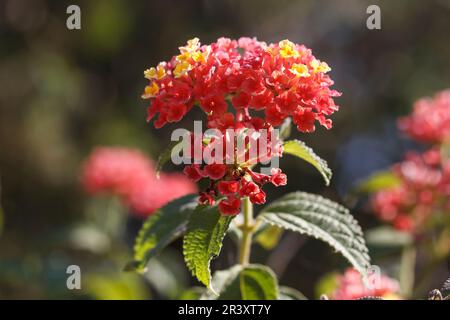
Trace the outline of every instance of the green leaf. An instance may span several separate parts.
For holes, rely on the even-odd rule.
[[[336,272],[331,272],[321,277],[317,283],[316,282],[315,291],[315,295],[318,299],[319,298],[324,295],[328,296],[332,296],[339,284],[338,279],[339,274]]]
[[[196,278],[206,286],[211,288],[211,279],[210,264],[211,260],[219,255],[222,245],[223,239],[234,216],[229,216],[221,215],[217,206],[198,205],[190,217],[188,225],[188,229],[183,242],[183,252],[186,264],[188,268]]]
[[[242,265],[235,265],[230,268],[225,270],[216,271],[212,279],[212,287],[216,290],[216,294],[208,290],[200,299],[215,300],[215,299],[222,300],[241,300],[240,286],[239,275],[242,269]]]
[[[266,222],[288,230],[290,230],[311,236],[327,243],[337,251],[341,253],[361,274],[366,275],[366,270],[370,265],[370,260],[361,229],[356,220],[352,217],[347,209],[336,203],[317,195],[310,194],[302,192],[295,192],[289,194],[274,202],[262,210],[258,218]]]
[[[302,293],[295,289],[289,287],[281,286],[280,285],[279,292],[279,300],[308,300]]]
[[[205,288],[203,287],[192,287],[182,292],[177,299],[178,300],[199,300],[202,296],[204,294]]]
[[[272,270],[264,266],[253,264],[245,267],[240,273],[240,286],[242,298],[244,300],[273,300],[278,299],[278,285],[276,277]]]
[[[407,232],[400,231],[388,226],[381,226],[383,227],[374,228],[366,231],[366,239],[368,244],[372,246],[383,247],[403,247],[412,244],[413,238],[411,234]]]
[[[174,141],[169,144],[169,147],[164,150],[159,156],[157,161],[155,170],[156,172],[156,176],[159,178],[163,165],[171,159],[172,153],[177,153],[182,150],[183,146],[183,140],[184,142],[183,138],[181,141]]]
[[[278,243],[283,233],[283,229],[280,228],[276,226],[268,224],[266,224],[255,234],[254,238],[256,242],[264,248],[264,249],[269,250],[273,249]]]
[[[216,297],[210,293],[203,296],[204,299],[235,300],[272,300],[277,299],[279,295],[278,290],[278,284],[275,274],[268,268],[262,265],[254,264],[246,266],[237,265],[227,270],[215,272],[212,282],[213,285],[217,290],[219,297]]]
[[[355,191],[362,193],[371,193],[379,191],[385,189],[394,187],[400,184],[401,180],[391,171],[381,171],[372,175],[367,179],[357,186]]]
[[[182,291],[187,288],[189,281],[188,277],[186,277],[184,261],[176,248],[169,247],[164,250],[156,257],[150,260],[147,265],[148,272],[146,272],[144,276],[147,282],[155,289],[159,296],[165,299],[177,299]]]
[[[82,284],[83,292],[87,294],[90,299],[101,300],[147,300],[150,298],[148,289],[145,284],[139,276],[135,274],[124,273],[117,270],[115,273],[114,271],[102,270],[102,272],[92,272],[83,274]]]
[[[125,268],[126,271],[138,271],[143,272],[149,260],[175,239],[183,234],[186,229],[189,217],[197,205],[196,195],[188,195],[170,202],[161,208],[154,214],[147,219],[139,232],[135,242],[134,251],[134,261],[128,264]]]
[[[328,166],[327,162],[314,153],[314,151],[303,142],[299,140],[291,140],[285,142],[283,146],[283,154],[290,154],[302,159],[314,166],[321,174],[325,181],[326,185],[329,185],[332,175],[332,171]]]

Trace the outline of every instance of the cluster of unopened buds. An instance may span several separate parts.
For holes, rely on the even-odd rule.
[[[202,45],[196,38],[188,41],[187,45],[179,48],[181,52],[169,60],[145,71],[144,75],[150,82],[145,88],[142,98],[150,100],[148,111],[148,122],[154,119],[154,126],[159,129],[166,124],[180,121],[191,108],[198,106],[207,115],[207,128],[219,130],[216,140],[227,140],[226,131],[232,129],[239,135],[250,129],[257,131],[264,130],[270,133],[282,124],[289,116],[300,132],[314,132],[316,122],[329,129],[333,125],[329,116],[339,109],[332,98],[339,96],[339,92],[329,89],[333,82],[327,74],[330,69],[327,64],[316,59],[307,47],[284,40],[274,44],[268,44],[247,37],[236,40],[221,38],[209,45]],[[268,174],[256,173],[252,169],[256,164],[264,162],[259,156],[254,159],[245,154],[243,161],[237,161],[238,156],[227,153],[224,157],[234,161],[216,161],[212,163],[190,164],[184,168],[184,173],[195,182],[205,177],[211,180],[211,186],[200,194],[200,202],[212,204],[220,197],[219,209],[224,214],[239,214],[242,197],[249,197],[250,201],[256,204],[264,204],[266,196],[262,188],[264,184],[271,183],[277,186],[286,185],[286,175],[279,169],[273,169]],[[272,146],[263,149],[263,158],[282,155],[282,147],[267,135],[265,143]],[[250,144],[251,137],[245,143]],[[203,142],[207,146],[211,141]]]
[[[193,193],[197,191],[197,186],[183,175],[176,173],[162,173],[158,180],[154,163],[141,152],[134,149],[119,147],[97,147],[88,157],[84,164],[82,172],[82,182],[85,190],[91,195],[104,194],[113,195],[119,197],[126,206],[131,209],[131,213],[138,216],[143,217],[153,214],[156,210],[170,201],[185,195]]]
[[[391,222],[395,228],[406,231],[418,231],[424,228],[433,216],[443,214],[448,214],[450,210],[450,202],[448,198],[450,194],[450,162],[445,154],[445,146],[450,137],[450,91],[444,91],[437,94],[434,99],[424,98],[416,102],[412,115],[399,119],[399,128],[413,139],[430,144],[431,148],[422,153],[411,152],[406,155],[405,160],[393,166],[391,170],[400,183],[390,188],[379,191],[372,196],[372,204],[376,214],[383,220]]]
[[[211,186],[205,191],[200,193],[199,203],[213,205],[217,196],[225,196],[226,198],[221,200],[219,204],[219,210],[224,214],[236,215],[240,212],[242,197],[248,197],[251,202],[255,204],[264,204],[266,201],[266,195],[262,188],[264,184],[271,183],[276,186],[282,186],[287,184],[287,176],[278,169],[272,168],[271,176],[254,172],[248,168],[236,168],[230,167],[224,164],[213,164],[205,165],[202,170],[199,165],[195,165],[185,166],[184,173],[194,181],[197,181],[204,177],[211,179]]]

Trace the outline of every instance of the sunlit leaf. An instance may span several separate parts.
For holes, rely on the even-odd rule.
[[[179,300],[199,300],[204,293],[205,292],[205,288],[203,287],[192,287],[182,292],[180,296],[176,299]]]
[[[376,173],[375,173],[356,187],[357,192],[367,193],[371,193],[390,188],[394,187],[400,184],[401,180],[391,171],[381,171]]]
[[[290,154],[302,159],[314,166],[320,173],[323,177],[325,181],[326,185],[329,185],[332,175],[332,171],[328,166],[327,162],[314,153],[314,151],[303,142],[299,140],[291,140],[285,142],[283,146],[283,154]]]
[[[338,285],[338,273],[333,272],[327,274],[320,278],[315,287],[315,293],[317,298],[318,298],[323,295],[331,296],[336,289]]]
[[[310,194],[302,192],[293,192],[275,201],[263,209],[258,218],[266,222],[288,230],[311,236],[327,243],[346,258],[361,274],[366,275],[366,270],[370,265],[370,259],[368,255],[368,251],[363,236],[361,228],[346,208],[336,203],[317,195]]]
[[[280,228],[276,226],[268,224],[264,225],[261,230],[257,234],[256,233],[254,238],[256,242],[264,248],[264,249],[269,250],[273,249],[278,243],[283,233],[283,229]]]
[[[187,232],[184,238],[183,245],[183,252],[186,264],[188,268],[196,278],[206,286],[211,288],[211,278],[210,263],[212,259],[218,256],[222,247],[222,241],[234,216],[227,216],[220,213],[217,206],[198,205],[191,215],[189,220]]]

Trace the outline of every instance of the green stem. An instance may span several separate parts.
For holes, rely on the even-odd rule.
[[[402,296],[408,298],[412,296],[415,275],[416,253],[416,249],[412,246],[406,246],[402,252],[400,266],[400,288]]]
[[[243,224],[239,227],[242,231],[242,237],[240,245],[239,256],[239,263],[244,266],[249,264],[250,255],[251,251],[252,238],[254,230],[253,211],[253,206],[248,197],[243,198],[242,210],[244,219]]]

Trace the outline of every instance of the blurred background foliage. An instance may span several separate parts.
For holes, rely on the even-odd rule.
[[[450,2],[445,0],[424,1],[328,0],[291,1],[285,0],[201,0],[130,1],[120,0],[100,0],[90,1],[0,0],[0,177],[1,189],[0,230],[0,298],[177,298],[187,286],[195,284],[183,268],[179,241],[150,267],[154,271],[145,277],[120,272],[131,254],[132,240],[141,222],[127,217],[125,210],[112,199],[88,199],[79,187],[79,169],[83,159],[95,145],[119,145],[137,147],[154,158],[168,143],[173,125],[157,131],[145,122],[145,103],[139,99],[144,84],[143,70],[174,54],[179,46],[197,35],[204,44],[221,37],[255,36],[264,41],[275,42],[286,38],[310,47],[318,58],[330,64],[336,89],[344,93],[338,100],[341,110],[334,118],[334,127],[330,132],[321,128],[313,135],[295,134],[328,160],[335,173],[331,187],[326,188],[316,171],[295,160],[283,159],[281,164],[289,176],[288,186],[267,191],[271,200],[288,191],[301,190],[323,194],[348,205],[365,229],[380,224],[366,209],[363,200],[349,202],[347,194],[359,181],[401,159],[404,151],[418,147],[397,133],[395,126],[395,117],[408,113],[415,99],[450,86],[450,43],[447,38],[450,27]],[[253,259],[258,262],[267,262],[279,275],[281,283],[299,289],[308,297],[315,297],[315,284],[325,273],[345,267],[346,263],[323,244],[294,235],[283,235],[278,249],[267,252],[257,246]],[[399,251],[373,248],[372,255],[391,275],[397,276]],[[83,290],[68,291],[66,287],[66,266],[76,264],[82,268]],[[79,4],[82,15],[82,30],[69,31],[66,27],[66,7],[71,4]],[[382,9],[382,31],[366,29],[366,7],[377,3]],[[449,274],[449,262],[445,261],[435,267],[424,288],[438,287]],[[226,242],[224,252],[215,263],[216,268],[224,268],[234,260],[235,248]],[[200,114],[192,111],[180,124],[188,127]]]

